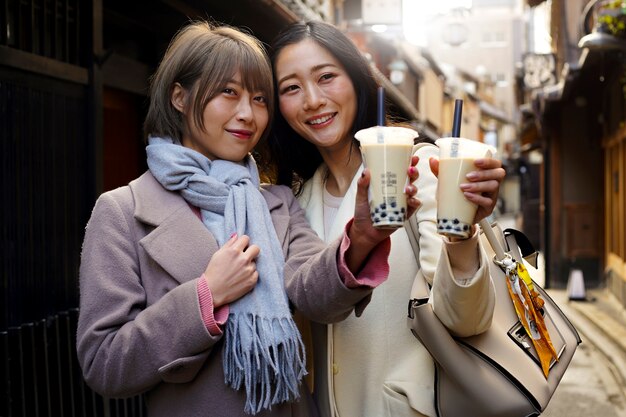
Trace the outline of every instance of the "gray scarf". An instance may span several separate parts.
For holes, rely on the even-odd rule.
[[[297,399],[299,395],[299,384],[306,372],[304,362],[304,349],[301,337],[290,313],[283,279],[284,256],[274,228],[267,205],[260,191],[258,171],[254,159],[249,155],[241,164],[223,160],[212,161],[192,149],[176,144],[169,138],[150,137],[147,149],[147,160],[150,171],[165,189],[179,192],[188,203],[200,208],[203,222],[212,233],[221,247],[233,233],[249,235],[251,243],[258,245],[261,250],[256,262],[259,279],[253,290],[229,306],[229,317],[226,324],[223,368],[227,384],[238,391],[244,384],[246,392],[245,412],[255,414],[276,404]]]

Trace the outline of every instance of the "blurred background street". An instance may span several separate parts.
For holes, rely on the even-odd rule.
[[[385,87],[388,110],[396,121],[410,124],[425,140],[433,140],[451,134],[454,99],[463,99],[462,136],[495,146],[508,175],[501,187],[496,218],[505,226],[522,230],[541,254],[540,269],[530,272],[564,308],[584,340],[544,416],[625,416],[626,352],[626,2],[621,0],[161,0],[0,0],[0,186],[4,193],[0,207],[0,416],[144,416],[143,399],[114,400],[96,395],[84,383],[76,361],[75,336],[78,311],[78,268],[85,225],[97,196],[137,178],[146,168],[142,125],[147,107],[148,81],[174,32],[191,19],[209,19],[247,29],[267,45],[286,25],[299,20],[322,20],[332,23],[348,35],[369,61],[378,83]]]

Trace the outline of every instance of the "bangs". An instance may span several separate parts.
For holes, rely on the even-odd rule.
[[[194,117],[199,126],[203,126],[202,119],[202,112],[207,103],[219,94],[233,78],[236,73],[240,73],[242,87],[252,93],[261,93],[267,100],[267,104],[270,120],[273,116],[274,104],[273,92],[274,91],[272,69],[261,45],[239,38],[234,38],[230,36],[221,36],[219,40],[212,45],[205,55],[212,58],[206,60],[196,87],[197,89],[195,103]]]
[[[260,46],[245,43],[238,39],[223,37],[210,53],[213,57],[206,62],[201,79],[201,83],[209,87],[202,95],[207,102],[230,82],[235,74],[240,71],[242,86],[250,92],[261,92],[269,98],[273,92],[273,77],[271,67]]]
[[[257,57],[247,54],[243,54],[239,59],[238,67],[241,73],[243,85],[248,91],[261,92],[270,100],[273,96],[273,79],[271,69],[266,61],[260,61]]]

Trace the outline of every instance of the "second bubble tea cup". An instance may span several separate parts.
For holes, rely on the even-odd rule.
[[[418,133],[412,129],[394,126],[376,126],[360,130],[355,135],[360,144],[365,166],[371,171],[370,196],[370,212],[372,220],[374,226],[380,228],[395,228],[402,227],[406,219],[407,203],[404,189],[407,184],[408,178],[407,171],[413,151],[414,139],[418,137]]]
[[[496,152],[495,148],[480,142],[464,138],[450,137],[437,139],[436,143],[439,148],[439,167],[437,197],[437,225],[438,233],[451,237],[468,238],[477,210],[477,205],[467,200],[460,188],[460,184],[469,182],[465,175],[477,169],[474,164],[475,159],[494,156]]]

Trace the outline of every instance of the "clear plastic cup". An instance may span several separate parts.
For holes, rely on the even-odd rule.
[[[369,197],[371,218],[374,226],[380,228],[395,228],[402,227],[406,219],[407,205],[404,189],[407,184],[408,178],[407,170],[409,166],[414,147],[414,141],[419,135],[413,129],[395,126],[376,126],[358,131],[355,136],[360,143],[365,166],[371,171],[370,193]]]
[[[470,172],[478,169],[473,165],[476,159],[495,156],[496,148],[478,141],[462,138],[441,138],[435,141],[439,148],[439,168],[437,198],[437,225],[438,233],[448,236],[468,238],[477,210],[477,205],[467,200],[460,188],[460,184],[468,182],[466,175]]]

